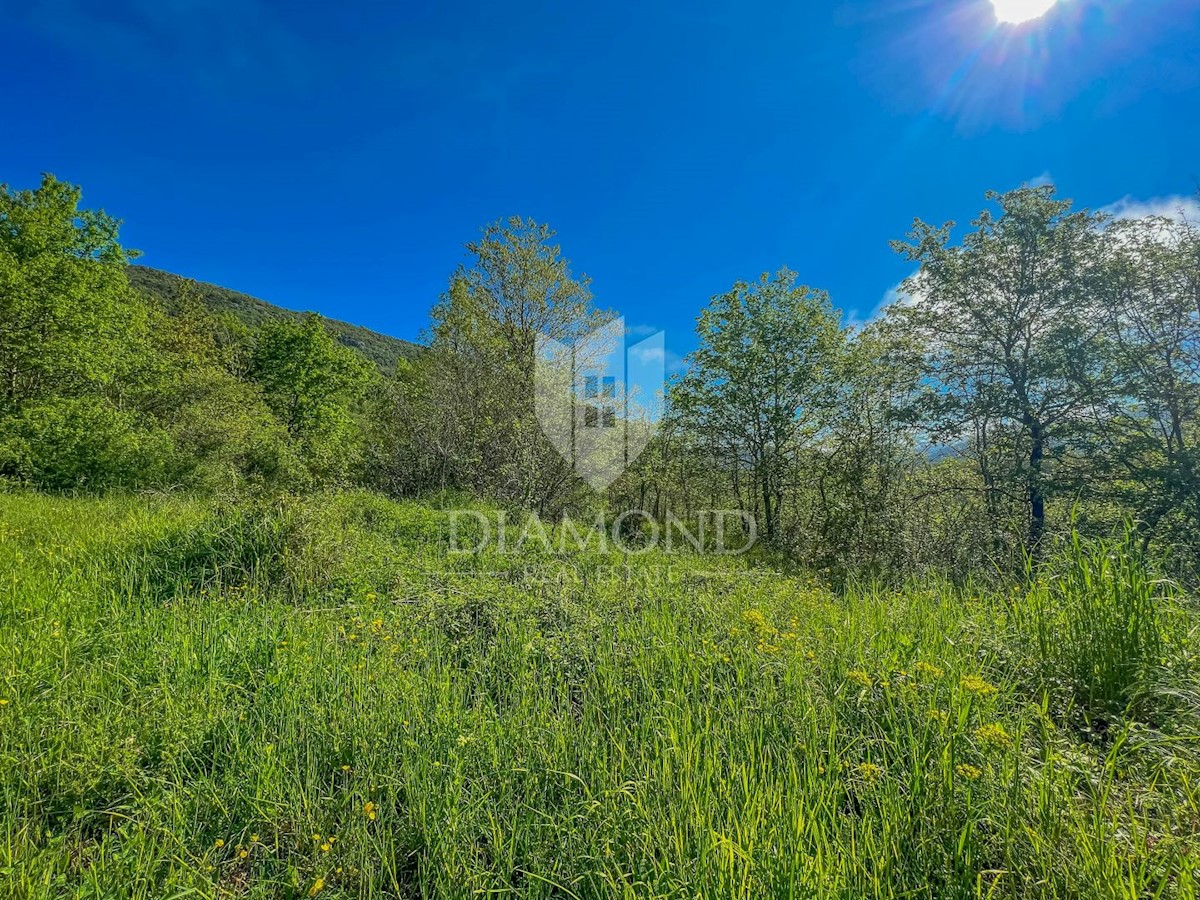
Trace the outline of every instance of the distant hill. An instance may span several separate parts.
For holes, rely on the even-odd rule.
[[[331,333],[342,344],[355,350],[387,372],[392,372],[400,359],[411,358],[420,350],[420,345],[385,335],[357,325],[326,318],[325,323]],[[222,287],[196,281],[197,290],[205,303],[214,313],[231,313],[252,329],[257,329],[269,322],[284,319],[300,319],[303,313],[283,308],[257,298]],[[181,276],[144,266],[132,265],[127,268],[130,284],[141,293],[159,300],[169,309],[177,292],[178,283],[184,280]]]

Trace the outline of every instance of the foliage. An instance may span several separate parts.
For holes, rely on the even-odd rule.
[[[365,394],[372,373],[366,362],[350,350],[337,344],[325,329],[319,315],[311,314],[300,322],[280,321],[265,326],[258,337],[250,367],[250,376],[261,388],[267,404],[281,420],[309,469],[319,481],[340,480],[348,475],[358,453],[352,408]]]
[[[20,191],[0,184],[0,378],[0,415],[18,410],[28,401],[57,396],[75,396],[108,388],[119,391],[119,380],[133,364],[144,320],[125,282],[124,265],[128,254],[116,240],[120,222],[101,211],[79,210],[80,190],[47,174],[37,189]]]
[[[813,442],[824,424],[825,413],[832,401],[831,382],[842,340],[836,314],[826,294],[796,284],[796,275],[785,269],[772,276],[764,274],[756,284],[739,283],[729,292],[714,298],[700,316],[697,328],[700,346],[689,358],[690,370],[670,396],[675,411],[710,442],[729,470],[743,469],[749,504],[761,513],[767,539],[776,540],[782,507],[796,453]]]

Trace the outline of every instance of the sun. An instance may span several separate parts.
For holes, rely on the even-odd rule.
[[[1043,16],[1056,4],[1057,0],[991,0],[997,20],[1002,23],[1013,24],[1018,24],[1034,20]]]

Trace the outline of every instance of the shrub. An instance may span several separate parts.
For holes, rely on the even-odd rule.
[[[137,486],[155,482],[161,475],[171,455],[171,440],[159,429],[144,426],[136,414],[115,407],[102,398],[54,399],[28,406],[7,423],[0,441],[0,473],[49,490],[94,489]]]

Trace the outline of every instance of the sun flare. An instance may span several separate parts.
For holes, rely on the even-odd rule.
[[[1002,23],[1011,24],[1020,24],[1040,18],[1046,14],[1056,4],[1057,0],[991,0],[997,20]]]

